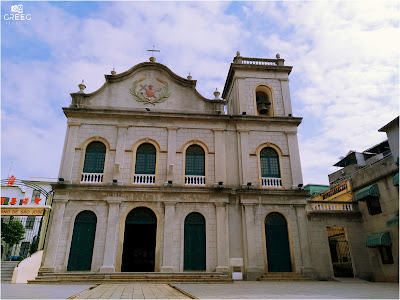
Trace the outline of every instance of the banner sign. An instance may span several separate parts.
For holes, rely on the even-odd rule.
[[[49,209],[50,211],[51,207],[47,205],[39,207],[35,206],[15,207],[6,206],[2,206],[1,209],[1,215],[4,216],[42,216],[45,209]]]

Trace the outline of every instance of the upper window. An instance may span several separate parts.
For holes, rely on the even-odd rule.
[[[266,147],[261,150],[260,155],[261,171],[262,177],[267,177],[280,178],[279,157],[276,151],[270,147]]]
[[[27,229],[33,229],[35,221],[35,218],[37,217],[33,216],[28,216],[26,220],[25,227]]]
[[[156,164],[156,150],[155,146],[149,143],[144,143],[137,148],[136,155],[135,174],[155,174]]]
[[[104,169],[105,158],[106,152],[106,147],[102,142],[96,141],[92,142],[87,146],[86,151],[83,170],[83,173],[103,173]]]
[[[31,203],[34,203],[36,198],[40,198],[41,197],[41,193],[40,190],[34,190],[32,194],[31,201]]]
[[[205,176],[205,154],[203,148],[197,145],[192,145],[187,148],[186,153],[185,171],[185,175],[194,175]]]

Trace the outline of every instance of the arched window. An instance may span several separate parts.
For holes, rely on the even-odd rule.
[[[103,180],[103,176],[105,160],[106,152],[106,147],[103,143],[98,141],[94,141],[89,144],[86,149],[85,157],[82,176],[81,183],[101,183]]]
[[[133,184],[155,184],[156,157],[157,153],[155,146],[149,143],[142,143],[137,149],[136,153],[135,174]]]
[[[196,145],[192,145],[187,148],[186,152],[185,169],[185,185],[205,185],[205,153],[202,147]]]
[[[261,150],[260,155],[260,162],[262,182],[262,187],[282,187],[280,171],[279,162],[279,156],[277,152],[273,148],[269,147],[266,147]]]

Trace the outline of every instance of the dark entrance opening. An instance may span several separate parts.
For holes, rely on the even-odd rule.
[[[184,232],[184,271],[202,271],[206,270],[206,241],[205,224],[205,220],[202,214],[195,212],[188,214],[185,219]]]
[[[125,227],[121,272],[154,272],[155,264],[156,233],[157,227],[157,217],[151,209],[144,207],[139,207],[132,210],[126,218]]]
[[[265,222],[266,245],[267,249],[268,272],[292,272],[291,264],[289,243],[286,218],[279,213],[274,212],[267,215]]]
[[[354,277],[351,259],[348,243],[346,236],[344,227],[327,227],[327,232],[330,251],[332,264],[335,277]]]
[[[72,239],[68,262],[67,271],[90,271],[91,267],[93,252],[96,228],[97,218],[95,214],[91,211],[86,211],[81,212],[77,215],[75,220]]]

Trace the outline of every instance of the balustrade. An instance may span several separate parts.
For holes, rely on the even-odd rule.
[[[81,178],[81,183],[98,184],[103,182],[103,173],[82,173]]]
[[[134,177],[133,184],[146,185],[154,185],[155,183],[155,175],[153,174],[135,174]]]
[[[282,182],[281,178],[274,178],[262,177],[262,187],[273,188],[281,188],[282,186]]]
[[[192,186],[205,186],[206,184],[206,177],[204,176],[190,175],[186,175],[185,178],[185,185]]]

